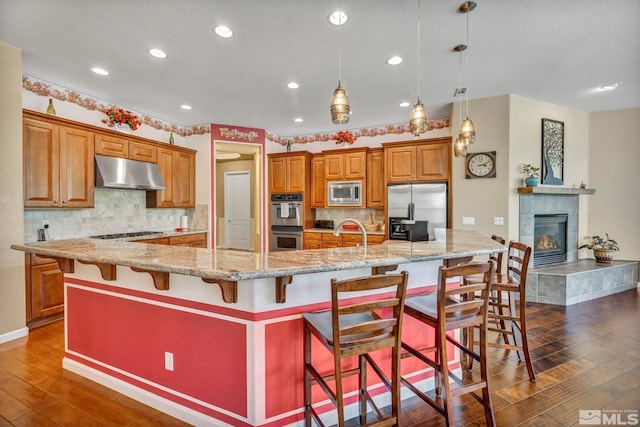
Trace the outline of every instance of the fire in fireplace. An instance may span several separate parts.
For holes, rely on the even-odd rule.
[[[558,263],[567,261],[567,224],[568,214],[547,214],[545,215],[534,215],[534,233],[533,262],[534,266]]]

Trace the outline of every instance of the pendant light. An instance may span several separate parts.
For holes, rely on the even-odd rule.
[[[422,133],[426,132],[427,128],[427,112],[420,100],[420,0],[417,1],[417,14],[418,18],[417,23],[417,53],[418,75],[418,95],[416,104],[414,105],[410,116],[409,125],[411,133],[417,137]]]
[[[468,101],[468,92],[465,92],[465,97],[466,111],[465,118],[461,123],[459,131],[459,139],[466,145],[475,143],[475,127],[473,121],[469,118]],[[466,37],[467,41],[466,45],[458,45],[461,46],[466,46],[460,50],[462,56],[462,51],[467,49],[469,45],[469,13],[475,9],[478,3],[471,1],[467,1],[458,8],[460,13],[466,13]],[[466,57],[466,74],[467,86],[468,88],[469,70],[469,54],[467,50]]]
[[[330,108],[332,121],[335,124],[345,124],[349,122],[350,116],[350,106],[347,92],[341,85],[341,48],[340,46],[338,59],[339,65],[339,79],[337,88],[334,90]]]

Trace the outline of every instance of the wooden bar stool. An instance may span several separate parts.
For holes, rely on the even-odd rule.
[[[489,322],[493,324],[487,329],[503,336],[504,343],[489,341],[489,347],[501,348],[516,351],[519,360],[525,362],[530,381],[535,381],[535,373],[531,359],[527,337],[526,316],[526,283],[528,267],[531,254],[531,247],[515,241],[510,241],[508,251],[507,269],[506,273],[494,273],[492,279],[492,291],[494,295],[490,300],[489,305],[491,309],[489,313]],[[519,294],[517,307],[516,309],[515,295]],[[469,360],[469,369],[473,361]]]
[[[304,345],[305,365],[305,426],[311,426],[312,417],[320,427],[324,425],[312,404],[312,385],[318,384],[336,407],[338,416],[338,426],[343,427],[345,422],[344,409],[343,377],[359,374],[359,404],[361,425],[374,426],[387,426],[398,425],[400,410],[400,364],[402,320],[406,293],[408,272],[393,275],[380,275],[339,281],[335,279],[331,279],[332,306],[330,311],[307,313],[303,314],[305,337]],[[367,389],[367,364],[371,367],[385,385],[391,392],[391,414],[385,417],[373,401]],[[334,371],[323,375],[312,365],[311,336],[315,336],[334,356]],[[385,348],[391,348],[391,379],[387,377],[368,353]],[[342,370],[342,360],[353,356],[358,356],[358,367],[348,370]],[[361,296],[354,301],[354,293],[370,290],[385,291],[370,298]],[[367,424],[367,402],[375,411],[378,418],[375,422]],[[332,390],[327,383],[335,379],[335,386]],[[347,302],[343,301],[347,298],[352,298]]]
[[[406,299],[405,313],[430,326],[435,329],[435,347],[416,349],[403,341],[402,347],[408,354],[417,358],[435,369],[436,385],[436,395],[441,396],[441,386],[444,390],[441,399],[434,399],[420,390],[406,378],[402,377],[400,381],[414,393],[444,416],[447,426],[454,425],[452,398],[469,393],[483,405],[486,423],[489,427],[495,425],[488,381],[486,361],[486,337],[488,302],[491,285],[492,261],[484,263],[468,263],[450,267],[440,266],[437,292],[411,296]],[[449,341],[466,355],[480,362],[480,378],[474,380],[469,374],[463,378],[458,377],[448,370],[449,356],[447,348]],[[447,331],[478,327],[480,340],[478,353],[474,352],[473,348],[468,348],[447,333]],[[464,277],[471,275],[482,276],[482,281],[447,288],[447,279],[458,277],[463,278],[460,283],[464,283]],[[449,378],[453,379],[459,387],[451,388]],[[435,354],[434,358],[427,357],[431,353]],[[474,392],[481,391],[481,397]]]

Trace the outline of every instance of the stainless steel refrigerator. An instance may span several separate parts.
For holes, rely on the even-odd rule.
[[[387,189],[388,199],[388,219],[387,223],[391,224],[391,218],[406,218],[410,220],[421,221],[428,221],[428,228],[429,240],[435,240],[434,229],[439,228],[447,228],[447,211],[448,191],[446,183],[421,183],[419,184],[390,184]]]

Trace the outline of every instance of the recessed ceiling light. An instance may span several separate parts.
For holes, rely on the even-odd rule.
[[[219,36],[223,38],[229,38],[233,36],[233,31],[229,28],[225,26],[220,25],[220,26],[215,27],[214,32]]]
[[[411,105],[410,102],[408,102],[404,101],[406,102],[401,102],[399,105],[399,106],[404,108],[409,106]]]
[[[302,123],[304,121],[303,118],[297,117],[299,118],[295,118],[294,121],[297,123]]]
[[[293,82],[286,83],[288,84],[286,86],[291,89],[295,89],[299,88],[299,84],[295,82],[291,81]]]
[[[181,108],[185,110],[190,110],[193,108],[190,105],[184,104],[180,106],[182,107]]]
[[[168,57],[166,53],[163,51],[159,49],[154,48],[148,50],[148,53],[153,56],[160,59],[165,59]]]
[[[95,67],[91,69],[94,73],[105,76],[109,75],[109,72],[103,69],[98,67]]]
[[[397,65],[403,62],[403,58],[399,56],[395,56],[391,57],[385,62],[389,65]]]
[[[619,85],[619,83],[611,83],[604,85],[600,86],[600,88],[599,89],[603,91],[616,89]]]
[[[330,23],[334,25],[338,26],[342,25],[346,23],[348,19],[348,15],[343,11],[337,10],[330,14],[328,18]]]

